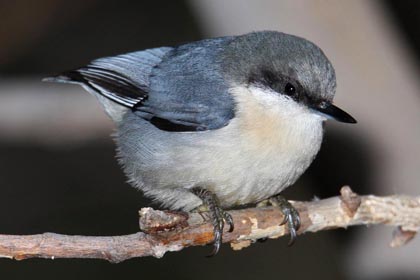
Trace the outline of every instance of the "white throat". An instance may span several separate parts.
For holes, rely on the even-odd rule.
[[[322,138],[322,122],[327,118],[315,113],[304,105],[298,103],[289,97],[280,94],[271,90],[257,87],[237,87],[232,89],[232,93],[235,99],[237,106],[236,116],[242,131],[261,144],[266,141],[272,146],[280,145],[284,151],[292,151],[296,149],[304,149],[309,144],[314,145],[319,148]]]

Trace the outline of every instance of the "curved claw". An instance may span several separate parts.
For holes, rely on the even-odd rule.
[[[291,246],[294,244],[297,238],[296,230],[294,228],[290,228],[289,230],[290,234],[290,239],[287,245],[290,247]]]
[[[288,246],[292,246],[294,243],[297,237],[296,228],[295,228],[293,215],[290,213],[291,214],[287,215],[287,224],[289,231],[290,235],[290,239],[288,243]]]
[[[225,221],[229,226],[229,232],[233,232],[234,228],[234,225],[232,217],[228,212],[223,211],[223,218]]]
[[[222,238],[225,221],[224,222],[224,217],[225,217],[227,213],[222,210],[223,209],[217,208],[212,215],[214,228],[213,230],[214,236],[213,246],[213,250],[211,254],[206,256],[207,257],[212,257],[216,255],[218,253],[222,243]]]
[[[299,214],[297,210],[284,198],[280,196],[277,196],[276,199],[281,210],[284,216],[283,220],[280,224],[280,225],[284,225],[286,224],[290,234],[290,239],[288,245],[289,246],[293,245],[297,237],[297,232],[301,226],[301,222]]]
[[[296,230],[297,232],[300,229],[301,225],[301,221],[299,213],[294,209],[294,210],[296,213],[294,217],[294,227]]]
[[[222,243],[222,231],[219,231],[221,230],[215,228],[214,231],[214,238],[213,249],[211,253],[205,257],[212,257],[216,255],[219,251],[220,247]]]
[[[206,257],[211,257],[217,254],[220,248],[222,243],[222,239],[223,231],[225,223],[229,224],[229,232],[232,232],[234,229],[234,225],[233,220],[231,215],[223,210],[220,206],[216,196],[208,190],[197,187],[191,189],[191,191],[201,199],[202,199],[204,205],[208,207],[212,222],[213,226],[214,239],[213,246],[213,250],[211,254]]]

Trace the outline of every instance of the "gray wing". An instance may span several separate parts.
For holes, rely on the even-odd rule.
[[[169,130],[185,130],[200,131],[217,129],[227,125],[234,116],[234,102],[229,90],[229,86],[223,76],[221,57],[220,53],[223,49],[224,44],[228,44],[232,37],[221,38],[199,41],[174,48],[162,62],[153,69],[150,79],[150,93],[147,99],[138,109],[135,113],[147,119],[157,126]]]
[[[132,110],[138,116],[149,121],[160,129],[171,131],[200,131],[219,128],[225,126],[233,116],[233,101],[228,93],[222,78],[214,68],[216,55],[215,51],[203,51],[208,49],[208,44],[215,40],[208,40],[173,48],[165,47],[130,53],[113,57],[108,57],[95,60],[85,67],[75,70],[66,72],[52,79],[56,81],[82,84],[86,88]],[[205,48],[203,44],[207,44]]]
[[[75,70],[64,72],[57,76],[45,79],[43,80],[50,81],[81,84],[88,90],[101,95],[125,107],[132,108],[140,103],[147,97],[150,80],[149,78],[152,70],[172,48],[166,47],[151,49],[143,51],[129,53],[117,56],[101,58],[93,61],[87,66]]]

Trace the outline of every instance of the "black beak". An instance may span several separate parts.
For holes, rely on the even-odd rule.
[[[314,106],[313,109],[334,119],[337,121],[345,123],[357,123],[357,122],[352,116],[341,109],[328,102],[322,102],[319,104]]]

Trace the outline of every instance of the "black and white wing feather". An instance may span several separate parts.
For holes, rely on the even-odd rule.
[[[147,98],[150,82],[149,78],[153,67],[159,64],[166,53],[172,49],[168,47],[163,47],[144,51],[134,52],[118,56],[101,58],[93,61],[87,66],[74,70],[65,72],[55,77],[43,79],[47,81],[51,81],[82,84],[88,90],[101,95],[127,108],[133,108],[140,105],[143,100]]]
[[[140,51],[112,57],[107,57],[95,60],[86,66],[45,80],[50,81],[81,84],[87,90],[98,97],[108,114],[115,120],[119,120],[124,108],[129,108],[138,116],[148,121],[160,129],[168,131],[200,131],[217,129],[227,125],[234,115],[234,104],[217,62],[220,45],[229,41],[229,37],[207,41],[201,41],[174,48],[165,47]]]
[[[119,104],[129,108],[132,108],[138,104],[147,97],[147,88],[135,84],[128,78],[115,71],[95,66],[89,66],[73,71],[76,73],[67,73],[67,76],[72,76],[76,79],[77,75],[79,75],[79,79],[85,84],[100,94]]]

